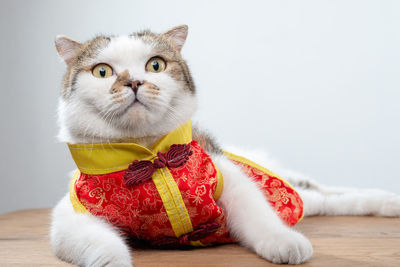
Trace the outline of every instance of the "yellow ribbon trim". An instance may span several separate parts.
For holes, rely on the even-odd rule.
[[[236,155],[226,151],[223,151],[223,152],[229,159],[246,164],[254,168],[266,173],[270,176],[276,177],[277,178],[282,181],[291,188],[295,191],[295,190],[290,183],[278,175],[269,170],[262,166],[256,163],[251,161],[246,158]],[[304,212],[305,208],[304,209],[304,204],[303,202],[303,207],[302,214],[299,220],[297,221],[300,222],[303,218],[304,216]]]
[[[161,169],[157,169],[155,174],[153,175],[152,179],[158,191],[163,202],[164,207],[168,215],[171,224],[175,234],[178,237],[182,235],[193,231],[193,229],[189,215],[177,185],[171,174],[167,168],[163,168]]]
[[[123,170],[127,169],[130,164],[134,160],[151,160],[156,158],[158,152],[166,152],[172,144],[186,144],[192,142],[192,131],[191,122],[190,120],[162,138],[155,146],[152,150],[134,143],[113,143],[91,144],[68,144],[72,156],[78,168],[82,173],[89,174],[104,174]]]
[[[76,180],[80,177],[80,173],[81,174],[79,170],[76,170],[71,180],[70,185],[70,200],[74,210],[78,213],[86,213],[88,212],[86,208],[82,205],[78,198],[76,194],[75,186]]]
[[[200,241],[190,241],[190,245],[200,247],[205,247],[209,245],[205,245]]]
[[[222,193],[223,189],[223,178],[222,174],[217,166],[214,163],[215,168],[217,172],[217,184],[213,197],[216,202],[220,197]]]

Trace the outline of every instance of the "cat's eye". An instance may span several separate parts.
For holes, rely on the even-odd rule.
[[[158,57],[153,57],[147,62],[146,67],[146,71],[154,72],[156,73],[164,71],[166,67],[166,63],[162,58]]]
[[[103,63],[99,63],[101,64],[96,65],[92,70],[93,77],[94,76],[98,78],[105,78],[109,77],[113,75],[113,69],[108,65]]]

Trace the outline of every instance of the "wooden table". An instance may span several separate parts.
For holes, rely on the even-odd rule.
[[[368,217],[311,217],[303,220],[296,228],[307,235],[313,244],[315,252],[311,261],[303,265],[304,267],[315,266],[400,266],[400,219]],[[48,232],[50,220],[50,209],[37,209],[12,212],[0,216],[0,266],[72,266],[57,259],[52,253],[49,241]],[[135,260],[135,266],[158,266],[162,267],[199,266],[224,266],[228,267],[245,266],[280,266],[268,263],[246,249],[236,245],[225,245],[216,247],[190,250],[169,250],[135,249],[133,252]]]

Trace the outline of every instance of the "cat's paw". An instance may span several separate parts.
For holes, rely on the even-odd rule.
[[[313,249],[310,241],[301,234],[292,230],[288,230],[279,234],[277,233],[272,236],[268,236],[265,240],[258,242],[254,248],[256,253],[260,256],[273,263],[280,264],[300,264],[306,261],[311,257],[313,253]]]
[[[400,217],[400,196],[398,195],[393,194],[393,195],[388,196],[386,200],[384,201],[382,206],[379,211],[378,216],[391,217]]]
[[[109,267],[133,267],[132,260],[129,249],[123,242],[113,242],[113,240],[109,240],[104,242],[91,243],[87,242],[82,242],[81,239],[81,243],[75,242],[79,248],[85,248],[81,250],[67,246],[62,246],[67,242],[59,242],[62,244],[56,244],[52,246],[57,257],[63,260],[79,266],[88,267],[96,267],[100,266]]]
[[[114,244],[112,245],[106,244],[102,245],[98,245],[96,249],[93,249],[92,253],[88,256],[84,265],[84,266],[91,267],[103,266],[106,267],[133,267],[131,256],[129,250],[125,244]]]
[[[102,259],[104,260],[95,261],[93,264],[87,265],[85,266],[90,267],[96,267],[100,266],[105,267],[133,267],[133,265],[129,262],[124,261],[120,260],[116,261],[112,261],[112,262],[106,259]]]

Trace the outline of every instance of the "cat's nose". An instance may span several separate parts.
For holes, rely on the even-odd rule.
[[[138,80],[134,80],[136,81],[128,81],[126,85],[124,86],[130,86],[136,95],[139,88],[140,84],[141,86],[142,84],[143,83]]]

